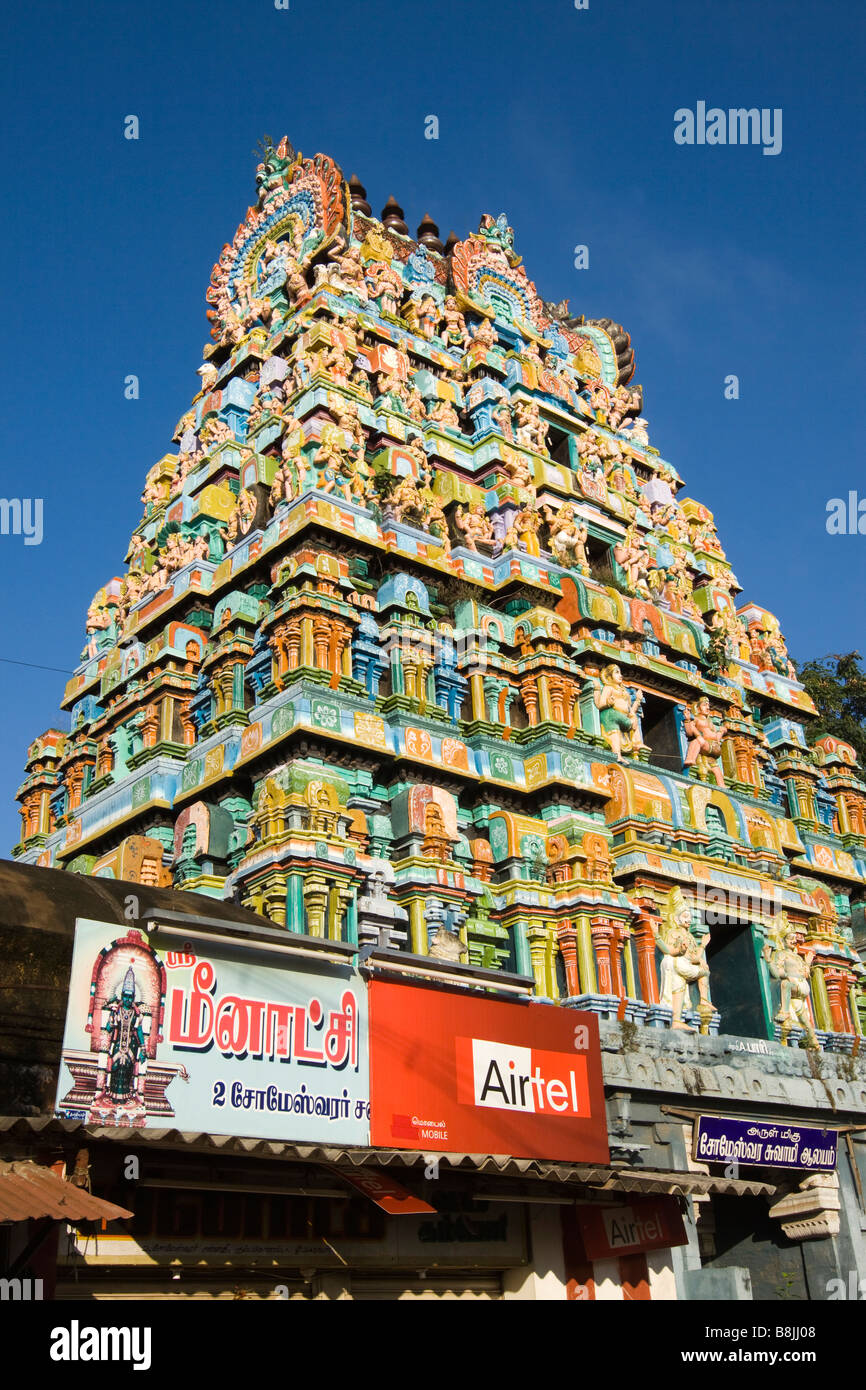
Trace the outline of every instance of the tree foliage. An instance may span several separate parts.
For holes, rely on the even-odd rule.
[[[810,744],[828,734],[854,746],[860,765],[866,767],[866,671],[862,668],[860,652],[853,651],[846,654],[833,654],[797,665],[798,676],[814,702],[819,714],[818,720],[808,721],[807,733]]]

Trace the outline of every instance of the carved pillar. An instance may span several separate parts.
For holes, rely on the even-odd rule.
[[[325,937],[326,931],[329,890],[325,877],[319,874],[311,874],[306,879],[304,885],[304,898],[309,934],[316,937]]]
[[[316,668],[324,670],[329,669],[329,652],[331,632],[330,619],[323,617],[318,617],[313,620],[312,627],[314,654],[314,664]]]
[[[567,922],[559,926],[557,932],[558,943],[563,959],[566,977],[567,995],[573,997],[580,994],[580,977],[578,961],[578,934],[574,924]]]
[[[484,677],[479,671],[470,675],[469,680],[471,697],[472,715],[473,720],[487,720],[487,714],[484,684]]]
[[[818,966],[813,966],[810,975],[813,1011],[818,1029],[826,1031],[833,1031],[833,1025],[831,1009],[825,977],[822,968]]]
[[[553,997],[554,992],[549,980],[548,959],[548,934],[545,928],[539,925],[530,925],[527,932],[532,970],[536,993],[544,997]]]
[[[599,994],[611,995],[617,992],[614,987],[614,976],[611,947],[612,929],[606,920],[599,918],[591,918],[591,936],[597,967]]]
[[[304,617],[301,622],[300,664],[306,667],[311,667],[315,666],[314,653],[313,622],[311,617]]]
[[[423,897],[413,896],[408,905],[411,944],[412,952],[416,954],[428,954],[429,942],[425,917],[425,901]]]
[[[583,993],[595,994],[599,992],[595,959],[589,915],[581,914],[576,920],[578,958],[581,984]]]
[[[640,998],[637,987],[634,968],[634,962],[630,946],[631,934],[626,926],[618,925],[616,929],[617,940],[622,954],[625,976],[625,996],[634,999]]]
[[[639,914],[634,930],[634,935],[638,964],[638,974],[640,982],[642,999],[649,1004],[659,1004],[659,999],[655,947],[655,940],[651,924],[650,909],[643,905]]]
[[[539,714],[542,722],[552,720],[551,705],[548,678],[546,675],[540,674],[537,679],[539,706]]]
[[[526,711],[529,725],[534,726],[539,722],[538,705],[538,692],[534,678],[529,678],[521,682],[521,693]]]
[[[854,1032],[848,1012],[848,1003],[847,996],[849,980],[847,972],[837,967],[828,966],[823,969],[834,1032],[850,1034]]]

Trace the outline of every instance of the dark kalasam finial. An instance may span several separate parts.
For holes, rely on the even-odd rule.
[[[418,241],[427,247],[430,251],[442,254],[445,249],[439,235],[439,229],[429,213],[425,213],[417,229],[417,235]]]
[[[348,182],[352,209],[365,216],[371,216],[371,206],[366,199],[366,190],[356,174],[352,174]]]
[[[381,221],[387,229],[400,235],[409,236],[408,224],[405,223],[403,210],[392,195],[387,201],[381,213]]]

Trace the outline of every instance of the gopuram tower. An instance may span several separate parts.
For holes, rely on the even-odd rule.
[[[256,175],[258,197],[212,270],[202,385],[147,479],[124,574],[109,579],[88,608],[84,654],[62,700],[71,731],[49,730],[31,744],[21,801],[20,861],[235,900],[289,931],[531,978],[536,995],[644,1026],[744,1034],[846,1052],[858,1045],[861,966],[851,947],[850,893],[866,883],[866,790],[851,747],[829,737],[809,746],[803,727],[815,711],[792,666],[775,616],[742,601],[708,507],[682,494],[681,477],[650,442],[629,336],[617,323],[569,316],[567,305],[543,302],[523,266],[505,217],[484,216],[476,233],[444,242],[428,215],[413,238],[394,199],[374,218],[363,187],[324,155],[304,159],[284,140],[268,147]]]

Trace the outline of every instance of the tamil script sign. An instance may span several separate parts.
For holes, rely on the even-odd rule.
[[[177,951],[152,942],[139,930],[79,920],[76,924],[70,988],[56,1111],[59,1116],[107,1126],[173,1129],[308,1143],[369,1144],[368,1017],[365,985],[349,966],[302,965],[251,945],[216,949],[200,942]]]
[[[593,1015],[548,1005],[501,1002],[415,986],[396,985],[373,980],[371,987],[371,1132],[374,1145],[426,1151],[489,1153],[580,1162],[608,1163],[609,1156],[597,1018]]]
[[[703,1162],[736,1163],[744,1165],[790,1168],[821,1171],[835,1169],[837,1152],[837,1133],[833,1130],[823,1130],[784,1123],[773,1123],[701,1116],[695,1124],[693,1150],[695,1159]]]

